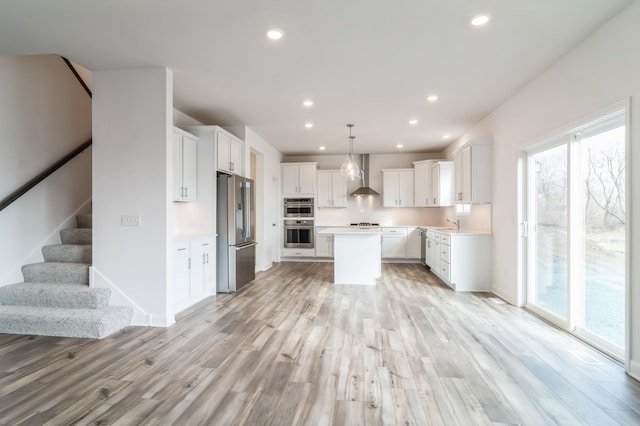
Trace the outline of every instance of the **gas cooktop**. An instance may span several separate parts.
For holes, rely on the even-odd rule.
[[[379,223],[361,222],[357,223],[350,223],[350,226],[365,227],[378,227],[380,226]]]

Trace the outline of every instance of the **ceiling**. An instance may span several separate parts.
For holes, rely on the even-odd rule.
[[[161,66],[174,70],[174,107],[206,124],[247,125],[286,155],[345,153],[348,148],[348,123],[354,123],[354,153],[438,152],[487,115],[548,66],[628,5],[632,0],[331,0],[315,1],[293,0],[122,0],[100,1],[58,0],[3,0],[0,4],[0,56],[51,53],[61,54],[92,71],[122,68]],[[468,21],[480,12],[490,14],[491,20],[484,27],[472,27]],[[265,38],[267,28],[280,27],[286,34],[277,42]],[[437,93],[439,100],[431,104],[426,97]],[[308,109],[301,104],[307,98],[315,103]],[[409,119],[418,119],[417,125],[409,125]],[[303,124],[314,123],[310,130]]]

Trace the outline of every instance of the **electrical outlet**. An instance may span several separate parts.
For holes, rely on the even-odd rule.
[[[141,220],[140,215],[121,215],[121,226],[124,226],[139,227],[140,225]]]

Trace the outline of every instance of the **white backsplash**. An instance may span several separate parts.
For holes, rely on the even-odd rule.
[[[364,222],[378,223],[382,226],[442,226],[441,219],[442,216],[438,208],[382,208],[382,198],[370,196],[368,197],[349,197],[347,208],[316,208],[315,226],[346,226],[351,223]]]

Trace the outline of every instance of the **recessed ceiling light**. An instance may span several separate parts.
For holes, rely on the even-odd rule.
[[[308,129],[313,127],[313,123],[307,122],[309,123],[305,123],[305,127],[308,128]]]
[[[304,100],[303,103],[304,106],[306,107],[310,107],[315,103],[311,100]]]
[[[399,149],[403,148],[403,144],[398,144],[395,146]]]
[[[282,38],[284,34],[285,33],[281,30],[276,28],[272,28],[272,29],[267,30],[266,34],[269,39],[274,40],[278,40]]]
[[[327,148],[324,146],[319,146],[319,150],[322,151],[323,151]]]
[[[474,16],[471,21],[471,25],[476,26],[480,26],[484,25],[489,22],[490,18],[488,15],[482,14],[480,15]]]
[[[437,101],[440,98],[436,95],[429,95],[427,98],[428,101],[432,103]]]
[[[411,119],[410,121],[409,119],[409,124],[412,125],[416,125],[418,122],[418,120],[416,119]]]
[[[449,139],[451,136],[448,134],[444,134],[443,137],[443,139]]]

